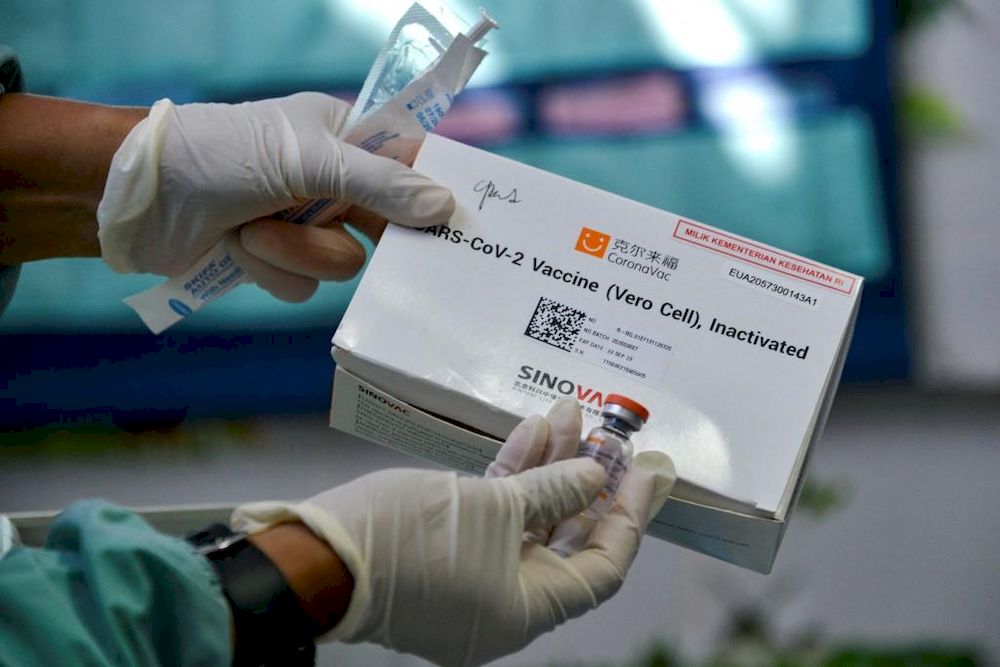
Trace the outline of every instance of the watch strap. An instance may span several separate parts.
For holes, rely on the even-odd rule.
[[[222,524],[216,524],[187,538],[211,563],[216,572],[223,592],[232,610],[235,634],[234,665],[313,665],[315,660],[314,637],[319,634],[319,628],[305,613],[281,572],[268,557],[247,539],[245,534],[234,532]]]

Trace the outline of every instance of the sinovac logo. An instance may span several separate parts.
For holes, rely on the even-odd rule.
[[[535,385],[556,391],[568,397],[572,397],[584,404],[593,404],[599,407],[603,406],[604,396],[603,392],[582,385],[571,380],[565,379],[528,365],[521,365],[518,374],[519,379],[528,381]]]

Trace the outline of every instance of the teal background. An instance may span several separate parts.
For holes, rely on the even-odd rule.
[[[621,195],[863,275],[869,280],[845,376],[858,380],[906,378],[909,366],[896,200],[891,57],[893,13],[887,4],[864,0],[557,1],[498,0],[487,7],[502,27],[488,37],[490,54],[455,107],[500,108],[482,100],[496,99],[517,118],[511,132],[501,137],[464,133],[462,140]],[[27,264],[0,329],[10,356],[3,417],[13,423],[128,415],[187,415],[322,410],[328,401],[330,363],[326,346],[358,282],[326,283],[307,304],[282,304],[254,286],[242,286],[159,337],[153,339],[120,299],[162,281],[154,275],[117,275],[99,261],[70,259]],[[147,104],[166,96],[177,102],[246,100],[312,89],[350,97],[357,93],[380,46],[409,2],[345,0],[214,0],[4,0],[0,5],[0,40],[19,52],[29,91],[106,103]],[[632,131],[611,125],[581,131],[561,129],[546,116],[546,99],[567,89],[579,91],[594,104],[617,102],[602,86],[653,73],[662,76],[678,104],[675,114],[657,126]],[[470,21],[477,16],[475,3],[455,1],[453,13]],[[265,371],[269,380],[268,401],[258,397],[254,388]],[[199,398],[190,397],[191,377],[199,377]]]

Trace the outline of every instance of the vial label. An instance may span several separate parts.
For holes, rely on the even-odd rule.
[[[592,458],[603,466],[606,472],[606,483],[592,504],[583,511],[583,515],[592,519],[598,519],[606,513],[613,505],[615,495],[627,468],[627,463],[621,459],[620,452],[614,454],[606,448],[602,447],[603,439],[589,438],[579,446],[578,455]]]

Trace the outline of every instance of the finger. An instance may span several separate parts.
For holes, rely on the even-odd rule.
[[[636,456],[617,491],[615,506],[595,525],[586,549],[566,559],[592,584],[599,601],[605,600],[618,590],[637,552],[642,536],[651,517],[661,508],[674,484],[676,476],[672,462],[666,455],[658,452],[645,452]]]
[[[632,463],[637,469],[647,472],[653,479],[653,496],[643,528],[647,527],[649,522],[662,508],[669,496],[676,482],[677,477],[675,468],[671,458],[667,454],[657,451],[645,451],[636,455]]]
[[[606,471],[591,459],[575,458],[534,468],[495,481],[510,484],[516,488],[523,504],[524,512],[524,528],[528,530],[549,527],[568,517],[578,514],[590,504],[604,484]]]
[[[303,302],[312,296],[319,286],[316,279],[289,272],[276,267],[248,252],[240,241],[240,234],[236,230],[225,237],[227,250],[237,265],[243,269],[251,280],[280,300],[296,303]]]
[[[561,399],[552,406],[544,419],[538,416],[529,417],[515,428],[487,470],[487,477],[504,476],[556,461],[574,457],[578,449],[582,420],[581,411],[577,402],[570,399]]]
[[[578,402],[572,399],[561,399],[550,408],[547,418],[549,425],[549,435],[543,458],[543,463],[550,463],[556,461],[575,457],[578,451],[582,425],[582,412]]]
[[[676,475],[672,461],[665,453],[654,451],[646,451],[635,456],[615,494],[615,503],[606,516],[599,521],[592,535],[592,543],[604,537],[603,542],[619,544],[621,535],[616,535],[614,531],[626,531],[631,534],[632,528],[626,526],[634,526],[640,535],[644,532],[650,520],[663,506],[676,480]]]
[[[313,124],[313,120],[316,116],[323,118],[324,124],[333,134],[340,134],[344,127],[352,109],[352,105],[345,101],[319,92],[299,92],[283,98],[277,98],[255,102],[252,104],[273,104],[279,107],[281,111],[293,125],[307,127]]]
[[[591,585],[580,572],[570,565],[567,560],[542,545],[536,544],[527,544],[522,547],[522,579],[525,583],[524,589],[531,607],[550,610],[549,628],[538,628],[544,631],[597,607],[599,603],[594,594]]]
[[[377,244],[381,237],[388,223],[385,218],[358,206],[352,206],[340,217],[342,222],[346,222],[366,236],[373,244]]]
[[[343,130],[354,105],[341,99],[319,93],[312,93],[319,98],[316,103],[323,106],[326,114],[326,124],[329,129],[339,135]]]
[[[544,457],[545,463],[575,457],[578,453],[582,424],[582,412],[578,402],[571,399],[561,399],[552,406],[547,417],[550,424],[550,433]],[[580,521],[579,517],[571,517],[567,521],[562,523],[550,530],[533,532],[532,538],[539,543],[554,546],[552,540],[554,535],[559,535],[560,529],[573,531],[576,523]],[[557,539],[555,547],[560,543]]]
[[[549,425],[549,432],[542,457],[541,465],[574,457],[577,453],[582,425],[582,415],[580,407],[577,401],[570,399],[559,399],[550,409],[546,419]],[[553,528],[547,527],[543,529],[537,529],[529,532],[525,539],[541,544],[549,544]]]
[[[370,154],[358,147],[342,144],[343,163],[339,170],[339,188],[334,184],[327,196],[337,197],[375,213],[392,222],[413,227],[425,227],[445,223],[451,218],[455,208],[455,201],[450,191],[422,174],[393,160]]]
[[[564,407],[557,411],[558,404],[550,410],[549,419],[536,415],[523,421],[512,432],[486,471],[486,478],[508,476],[541,465],[544,458],[548,456],[553,433],[550,418],[556,413],[557,425],[569,421],[563,413],[572,412]],[[543,544],[549,540],[549,527],[527,530],[524,537],[526,541]]]
[[[272,219],[263,219],[249,223],[241,229],[240,240],[244,249],[254,256],[283,271],[319,280],[347,280],[357,274],[364,264],[366,254],[363,246],[341,225],[326,227],[310,227]]]
[[[533,415],[519,423],[510,434],[485,472],[485,478],[505,477],[538,466],[541,461],[549,433],[549,425],[546,420],[539,415]]]

